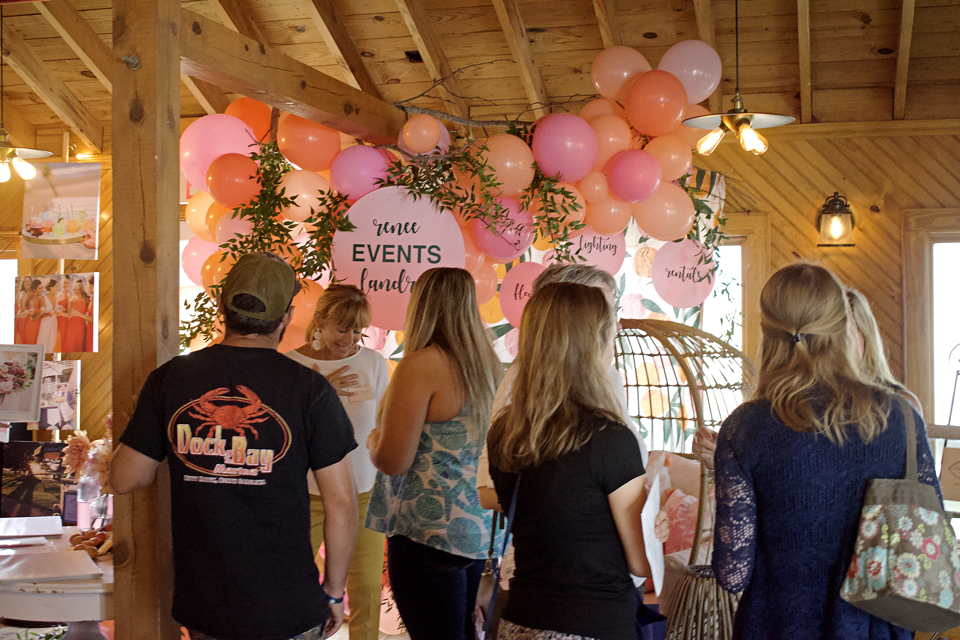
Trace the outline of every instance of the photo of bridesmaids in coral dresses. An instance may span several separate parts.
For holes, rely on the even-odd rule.
[[[99,273],[81,273],[40,276],[25,276],[17,279],[16,287],[17,297],[15,325],[15,344],[43,344],[47,353],[66,353],[95,352],[98,348],[98,323]]]

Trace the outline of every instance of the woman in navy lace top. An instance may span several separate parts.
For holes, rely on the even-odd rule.
[[[909,640],[909,632],[870,615],[841,600],[839,591],[853,552],[866,480],[873,478],[900,478],[904,471],[905,439],[903,415],[884,387],[858,372],[844,287],[831,272],[812,264],[794,264],[775,273],[761,293],[762,340],[757,398],[739,407],[724,423],[717,442],[715,461],[717,507],[713,567],[720,585],[733,592],[743,592],[734,622],[734,638],[765,640]],[[922,419],[915,415],[919,480],[939,489]]]

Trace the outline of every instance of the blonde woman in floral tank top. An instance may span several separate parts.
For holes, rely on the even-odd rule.
[[[380,408],[378,425],[366,441],[378,474],[364,524],[387,535],[388,570],[397,608],[412,640],[451,640],[474,637],[470,618],[490,536],[491,514],[480,507],[476,487],[477,465],[490,422],[493,397],[503,371],[480,319],[473,277],[464,269],[438,268],[424,272],[413,286],[405,323],[404,356],[395,371]]]

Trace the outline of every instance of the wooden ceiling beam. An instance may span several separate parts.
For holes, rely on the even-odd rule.
[[[7,50],[2,52],[8,64],[24,81],[54,112],[61,120],[71,128],[90,149],[97,153],[103,152],[103,126],[42,60],[29,49],[21,36],[5,23],[2,28]]]
[[[800,90],[801,123],[812,123],[812,78],[810,20],[810,7],[809,0],[797,0],[798,14],[798,35]]]
[[[699,39],[709,45],[716,51],[716,44],[715,29],[712,11],[712,5],[711,0],[694,0],[694,9]],[[711,113],[719,113],[722,108],[722,98],[719,84],[718,87],[708,98],[708,107]]]
[[[517,0],[492,0],[508,45],[520,69],[521,79],[533,112],[538,118],[547,113],[547,102],[546,93],[540,73],[533,59],[530,45],[526,30],[521,17]]]
[[[453,114],[463,118],[470,118],[469,107],[464,97],[459,81],[452,68],[421,0],[396,0],[396,4],[414,40],[432,79],[442,90],[444,100],[452,105]]]
[[[111,49],[93,29],[88,21],[66,0],[48,0],[33,4],[37,9],[110,93],[112,93],[113,77],[115,73],[116,60]]]
[[[12,110],[9,106],[5,106],[4,111],[4,120],[3,125],[9,135],[9,140],[16,146],[36,148],[36,128],[25,118],[19,114],[16,110]]]
[[[622,39],[620,33],[619,26],[616,20],[611,0],[593,0],[593,6],[604,47],[608,48],[622,45]]]
[[[251,4],[246,0],[210,0],[218,16],[227,27],[246,37],[251,39],[265,47],[269,46],[268,41],[257,24],[251,11]]]
[[[331,0],[310,0],[303,5],[320,33],[327,47],[344,74],[347,84],[378,98],[382,97],[376,84],[370,75],[354,42],[336,16],[335,8]]]
[[[893,119],[902,121],[905,117],[905,110],[907,86],[907,80],[910,60],[915,7],[915,0],[903,0],[898,49],[895,81],[894,88]]]
[[[357,138],[377,144],[395,143],[406,117],[404,111],[280,53],[260,47],[251,39],[184,9],[181,16],[181,72],[218,86],[229,92],[242,94],[283,110],[325,125]]]
[[[188,75],[180,73],[181,80],[190,92],[197,100],[207,114],[223,113],[231,101],[223,91],[219,87]]]
[[[899,120],[796,124],[762,130],[762,134],[771,141],[821,139],[894,137],[899,136],[960,136],[960,118],[956,119],[926,120]]]

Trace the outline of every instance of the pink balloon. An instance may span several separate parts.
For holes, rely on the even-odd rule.
[[[672,134],[667,134],[653,139],[642,150],[656,158],[662,169],[662,179],[666,181],[672,181],[684,175],[687,167],[692,161],[692,152],[684,139]]]
[[[350,209],[350,221],[357,227],[351,231],[338,231],[334,237],[332,251],[337,277],[357,286],[368,295],[373,311],[372,324],[383,329],[402,330],[412,284],[423,272],[434,267],[464,267],[464,246],[459,227],[450,212],[437,208],[426,198],[416,199],[403,187],[388,187],[378,189],[358,200]]]
[[[686,92],[678,79],[667,71],[656,70],[645,73],[636,78],[631,85],[626,100],[626,109],[631,126],[638,131],[649,136],[659,136],[670,132],[678,126],[688,102]]]
[[[639,73],[643,73],[651,70],[651,66],[644,56],[634,49],[624,46],[616,46],[605,49],[597,56],[591,66],[591,76],[598,93],[606,98],[614,98],[619,90],[628,78]]]
[[[533,242],[535,234],[535,229],[532,215],[526,210],[521,210],[518,202],[511,198],[499,198],[498,202],[506,209],[507,220],[497,226],[496,230],[489,229],[485,220],[477,219],[472,220],[474,237],[477,247],[494,261],[501,264],[509,262],[517,258],[527,250]]]
[[[184,272],[193,283],[199,286],[203,285],[201,274],[201,270],[205,261],[218,249],[217,245],[203,239],[198,236],[195,236],[188,240],[181,255],[181,263]]]
[[[699,40],[684,40],[670,47],[658,64],[658,69],[669,72],[678,78],[686,90],[688,101],[695,104],[707,99],[718,86],[722,76],[722,66],[720,57],[710,45]]]
[[[610,235],[600,234],[590,227],[586,227],[583,233],[573,240],[573,244],[570,248],[571,253],[577,256],[578,263],[597,267],[613,275],[617,274],[622,266],[626,253],[625,234],[622,232]],[[542,263],[548,265],[556,262],[555,251],[551,249],[545,253]],[[503,298],[503,288],[501,288],[501,301]]]
[[[533,282],[545,269],[544,265],[534,262],[524,262],[516,265],[507,272],[502,281],[500,288],[500,304],[505,318],[513,327],[519,327],[523,309],[532,292]]]
[[[545,116],[535,130],[532,147],[533,156],[544,175],[561,179],[566,182],[576,182],[586,175],[592,168],[597,155],[597,140],[590,125],[580,117],[569,113],[558,113]]]
[[[206,180],[208,168],[213,160],[226,153],[235,153],[247,156],[259,148],[252,129],[245,123],[236,117],[224,114],[211,114],[202,117],[190,124],[183,133],[180,140],[180,167],[190,184],[200,190],[207,191]]]
[[[386,157],[373,147],[362,145],[355,145],[342,150],[334,159],[330,168],[330,179],[335,189],[349,199],[354,201],[377,189],[376,179],[385,179],[388,165]]]
[[[644,151],[635,149],[629,149],[620,152],[609,161],[604,170],[611,193],[622,200],[629,202],[641,202],[651,197],[659,189],[662,178],[662,171],[660,165],[654,157]]]
[[[214,234],[217,244],[222,245],[230,240],[248,235],[253,230],[254,226],[253,222],[249,219],[224,215],[217,222]]]
[[[329,192],[331,188],[330,183],[322,176],[309,170],[295,170],[287,172],[280,180],[278,187],[283,188],[286,197],[295,198],[290,206],[281,208],[280,213],[286,218],[293,221],[301,222],[311,215],[311,208],[316,212],[319,208],[320,192]]]
[[[703,263],[697,264],[704,255],[704,248],[701,243],[688,239],[669,243],[659,249],[653,259],[651,267],[653,285],[659,296],[667,303],[678,308],[689,308],[703,303],[712,291],[714,286],[716,265],[711,255],[707,255]]]
[[[664,241],[672,241],[680,239],[688,233],[694,221],[695,209],[691,198],[682,188],[671,182],[664,182],[651,198],[633,205],[633,216],[644,236]]]
[[[631,148],[632,132],[630,126],[623,118],[613,115],[600,115],[591,120],[589,124],[593,131],[597,140],[598,146],[597,156],[592,169],[601,170],[612,157],[621,151]]]

